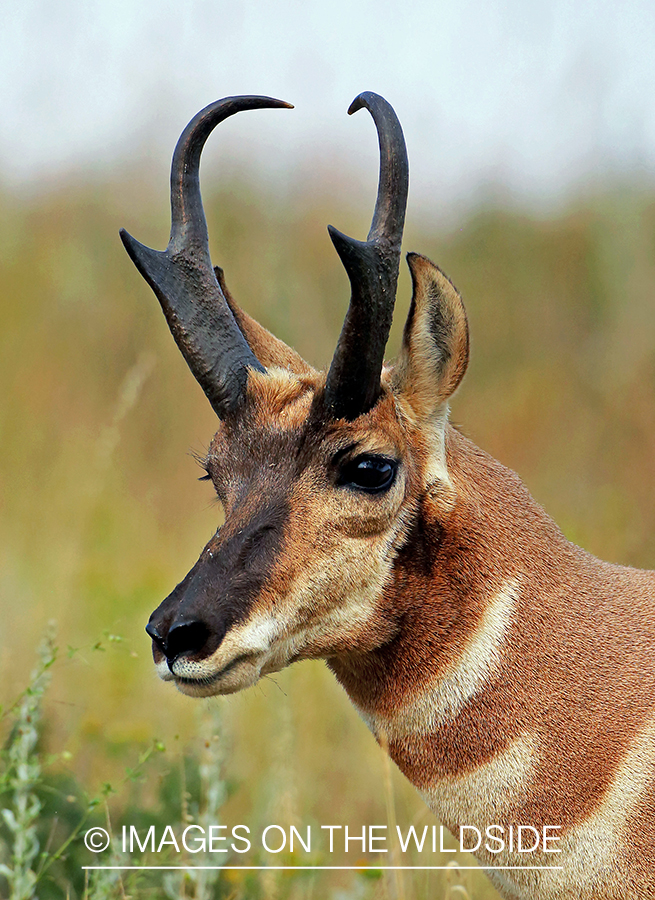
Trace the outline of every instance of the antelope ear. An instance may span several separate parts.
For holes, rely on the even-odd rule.
[[[461,297],[449,279],[427,258],[411,252],[407,257],[413,284],[413,294],[409,313],[404,332],[402,348],[394,370],[394,390],[403,395],[419,418],[424,419],[439,413],[461,381],[468,363],[469,341],[467,317]]]
[[[231,311],[240,329],[250,348],[261,364],[266,368],[273,366],[287,369],[298,375],[313,375],[315,371],[299,354],[262,326],[253,318],[239,308],[226,285],[223,269],[215,266],[214,270],[221,289]]]

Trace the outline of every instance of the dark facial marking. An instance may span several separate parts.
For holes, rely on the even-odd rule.
[[[285,523],[290,513],[286,499],[271,500],[259,509],[239,528],[232,528],[225,538],[220,530],[205,548],[199,560],[185,578],[153,613],[147,628],[155,646],[164,653],[170,664],[180,656],[196,660],[206,658],[216,650],[230,628],[247,617],[253,602],[264,586],[282,547]]]

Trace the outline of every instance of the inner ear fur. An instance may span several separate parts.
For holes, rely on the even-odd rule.
[[[427,418],[439,412],[460,383],[467,368],[469,351],[469,337],[467,317],[461,297],[454,286],[438,267],[425,257],[415,253],[408,253],[407,258],[412,278],[413,294],[407,321],[405,326],[401,351],[394,370],[394,389],[406,399],[420,418]]]
[[[315,371],[299,354],[258,323],[255,319],[242,310],[235,302],[226,284],[223,269],[215,266],[214,270],[221,289],[232,313],[241,331],[252,351],[259,361],[265,368],[278,367],[287,369],[298,375],[312,375]]]

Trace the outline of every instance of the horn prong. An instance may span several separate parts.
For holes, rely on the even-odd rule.
[[[375,209],[367,240],[363,242],[347,236],[329,226],[328,231],[351,282],[351,299],[342,330],[328,374],[322,402],[329,416],[352,420],[371,409],[381,395],[380,379],[385,349],[391,326],[396,292],[409,179],[407,154],[401,126],[391,105],[376,93],[364,92],[355,98],[348,110],[350,115],[362,108],[368,109],[374,120],[378,134],[380,153],[380,171]]]
[[[213,129],[225,119],[242,110],[260,108],[292,108],[290,104],[269,97],[244,96],[225,98],[209,105],[195,116],[183,131],[174,152],[171,170],[171,197],[172,219],[170,239],[166,251],[155,251],[141,244],[123,230],[120,235],[129,255],[158,298],[174,338],[194,375],[221,419],[238,409],[244,397],[248,369],[266,371],[252,351],[237,324],[218,283],[210,258],[206,220],[202,204],[199,181],[199,167],[202,150]]]

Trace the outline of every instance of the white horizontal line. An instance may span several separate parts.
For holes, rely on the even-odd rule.
[[[257,870],[261,871],[270,870],[283,870],[287,871],[302,870],[377,871],[404,870],[449,870],[453,869],[508,870],[562,870],[563,866],[476,866],[452,864],[448,866],[292,866],[82,866],[82,870],[181,870],[185,871],[198,870]]]

